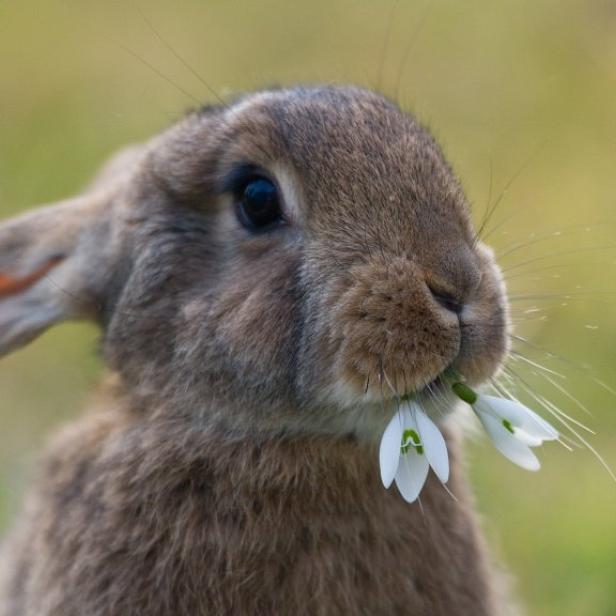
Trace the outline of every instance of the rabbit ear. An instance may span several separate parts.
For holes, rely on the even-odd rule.
[[[67,319],[94,318],[99,311],[103,289],[113,267],[112,242],[110,237],[109,196],[99,192],[38,209],[0,224],[0,356],[29,342],[53,324]]]

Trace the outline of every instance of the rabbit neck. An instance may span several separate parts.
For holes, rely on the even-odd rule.
[[[495,614],[487,561],[460,469],[455,438],[448,434],[453,468],[449,486],[457,501],[432,476],[423,491],[421,504],[406,504],[394,489],[384,490],[379,478],[376,447],[351,438],[320,437],[229,439],[224,432],[153,419],[118,405],[114,412],[111,400],[60,435],[47,458],[42,481],[31,503],[32,520],[44,520],[45,524],[34,524],[15,544],[19,584],[8,575],[11,605],[22,606],[23,596],[17,590],[28,586],[45,589],[41,600],[54,602],[55,613],[100,615],[109,613],[204,614],[407,614],[426,615],[471,614],[477,616]],[[37,568],[27,558],[37,553]],[[19,606],[11,613],[26,613]]]
[[[202,548],[217,570],[225,572],[216,582],[221,602],[234,614],[234,605],[251,604],[254,609],[245,613],[259,613],[259,601],[271,607],[263,613],[370,613],[407,614],[409,605],[417,606],[416,614],[492,614],[490,580],[483,544],[476,525],[472,504],[461,472],[456,435],[445,432],[452,454],[452,475],[449,485],[455,500],[432,475],[422,493],[421,504],[408,505],[394,488],[385,491],[379,479],[377,447],[352,438],[312,437],[227,440],[224,433],[189,430],[175,444],[162,434],[157,456],[167,464],[176,456],[175,469],[184,469],[184,476],[176,475],[175,484],[183,486],[186,512],[178,516],[170,506],[167,521],[186,537],[186,549],[193,551],[195,539],[204,542]]]
[[[254,439],[227,442],[222,433],[189,434],[178,452],[179,466],[186,469],[185,485],[196,482],[202,486],[196,493],[189,491],[184,497],[194,501],[186,520],[198,515],[202,520],[190,531],[182,526],[188,541],[207,536],[205,549],[220,571],[232,572],[217,581],[229,590],[222,600],[232,607],[235,593],[242,593],[242,603],[249,602],[246,592],[260,598],[266,605],[274,596],[280,603],[264,613],[389,613],[409,613],[408,605],[418,606],[416,614],[492,614],[488,572],[482,541],[476,526],[472,505],[461,473],[456,438],[448,433],[453,469],[450,488],[458,500],[453,499],[433,476],[428,481],[420,502],[409,506],[394,489],[384,490],[379,478],[377,448],[352,438],[317,437]],[[240,578],[248,587],[241,592]],[[178,518],[174,515],[170,523],[178,525]],[[259,613],[256,602],[251,613]]]

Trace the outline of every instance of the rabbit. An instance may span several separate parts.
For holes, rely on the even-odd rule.
[[[481,384],[498,371],[508,351],[508,310],[505,286],[491,250],[478,240],[461,186],[428,129],[381,94],[355,86],[328,85],[274,89],[243,95],[228,103],[192,111],[161,135],[117,154],[81,196],[24,214],[0,226],[0,352],[7,353],[29,342],[56,322],[86,318],[99,324],[106,376],[87,413],[53,438],[21,515],[1,550],[0,612],[1,616],[216,615],[494,615],[508,608],[499,573],[486,545],[465,476],[460,428],[431,402],[438,394],[439,409],[456,407],[441,375],[452,366],[472,384]],[[378,443],[400,397],[411,392],[424,402],[446,437],[452,470],[447,490],[431,475],[418,503],[409,504],[379,482]]]

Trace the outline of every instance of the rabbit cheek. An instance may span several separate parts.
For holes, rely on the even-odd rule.
[[[186,324],[182,342],[191,351],[187,360],[190,365],[199,366],[198,371],[209,370],[218,373],[229,367],[229,377],[235,381],[234,388],[243,389],[249,383],[262,387],[270,384],[280,397],[286,383],[292,380],[294,335],[296,307],[295,280],[296,263],[291,254],[286,260],[261,269],[246,277],[245,271],[229,273],[229,278],[208,293],[206,298],[197,298],[185,306],[183,312]],[[200,360],[198,356],[210,353],[214,361]]]
[[[284,294],[276,295],[270,287],[255,287],[240,299],[233,291],[229,296],[223,296],[212,314],[215,324],[216,337],[222,342],[232,356],[240,357],[257,366],[277,366],[279,350],[286,346],[289,316],[293,311],[293,303],[290,297]]]
[[[335,328],[329,336],[338,341],[338,351],[335,358],[336,376],[353,390],[365,392],[373,398],[390,397],[394,388],[399,395],[418,390],[436,378],[453,360],[459,352],[461,339],[458,318],[439,307],[433,298],[417,268],[410,260],[399,258],[385,264],[368,264],[355,267],[351,271],[353,282],[341,296],[335,311]]]

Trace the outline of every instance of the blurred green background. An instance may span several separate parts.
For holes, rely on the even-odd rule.
[[[213,100],[209,91],[171,51],[171,47],[221,95],[267,85],[306,82],[354,82],[382,89],[430,125],[462,179],[478,221],[488,205],[503,197],[489,225],[489,240],[501,255],[510,288],[517,333],[532,342],[515,345],[528,359],[514,358],[511,369],[532,389],[590,425],[598,433],[588,441],[616,468],[616,397],[595,381],[599,379],[616,388],[616,239],[616,3],[588,0],[492,2],[487,0],[414,2],[322,1],[112,1],[56,0],[13,2],[0,0],[0,215],[9,216],[36,204],[76,193],[107,155],[123,144],[144,139],[168,125],[197,101]],[[588,450],[568,451],[556,444],[542,448],[543,471],[531,475],[512,466],[479,437],[469,443],[470,469],[493,550],[512,570],[516,591],[532,615],[616,615],[616,485]],[[86,325],[63,325],[0,363],[0,530],[5,530],[16,514],[34,461],[51,429],[77,415],[102,370],[96,351],[97,331]],[[560,390],[564,386],[592,412],[591,418]],[[544,374],[526,360],[542,364],[562,375]]]

